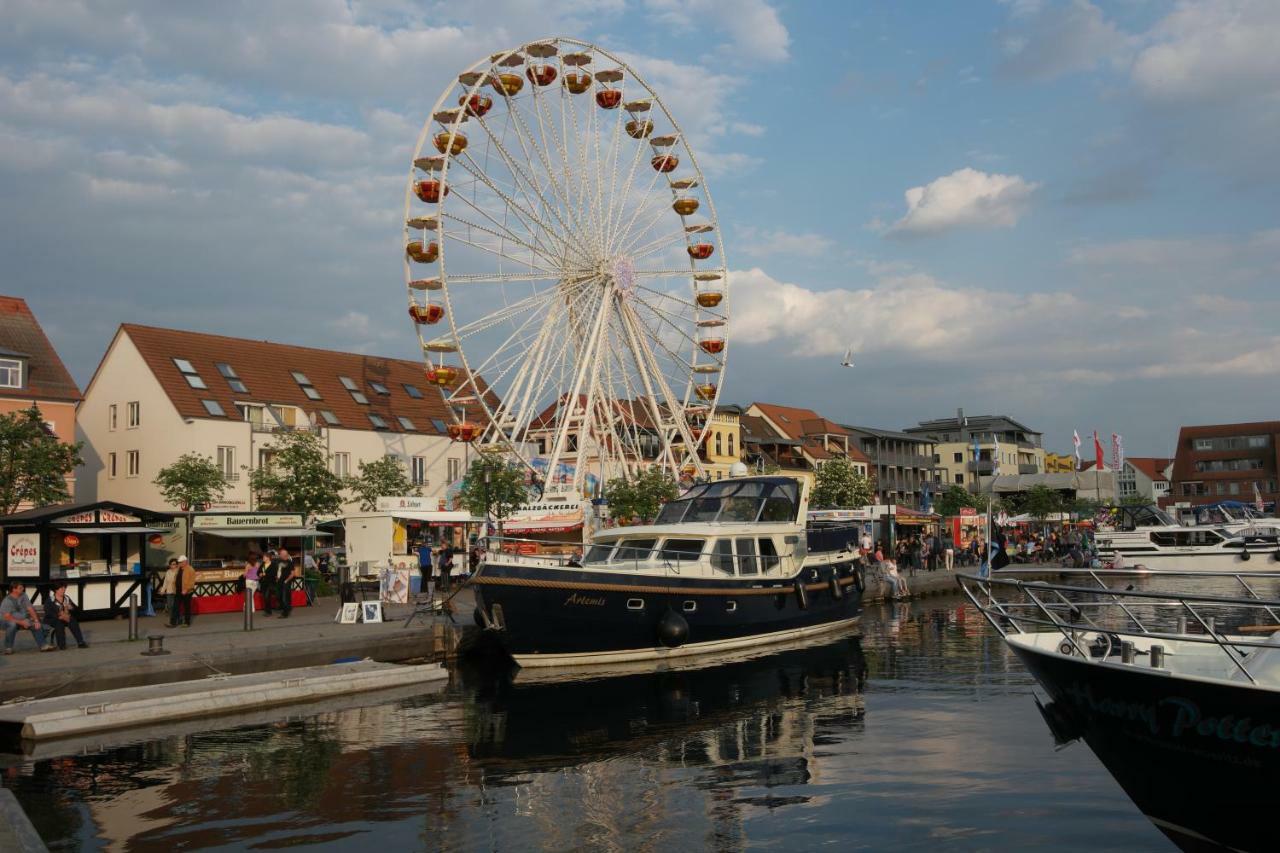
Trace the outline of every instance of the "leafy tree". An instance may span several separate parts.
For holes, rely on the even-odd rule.
[[[268,465],[253,470],[250,475],[250,484],[260,508],[303,513],[304,524],[317,514],[338,514],[342,504],[340,492],[345,483],[329,469],[329,455],[323,440],[318,434],[304,430],[279,433],[275,438],[274,455]]]
[[[75,468],[83,463],[80,453],[83,443],[64,444],[48,429],[38,408],[33,407],[0,416],[0,516],[17,512],[20,505],[29,504],[37,507],[67,502],[71,496],[65,479]]]
[[[167,503],[185,510],[194,510],[210,504],[221,499],[226,491],[226,482],[221,469],[211,457],[188,452],[169,465],[161,469],[152,483],[159,488]]]
[[[1070,511],[1082,519],[1093,519],[1099,509],[1105,505],[1093,498],[1081,496],[1077,496],[1074,501],[1070,502],[1069,507]]]
[[[953,484],[934,498],[933,511],[943,516],[953,516],[958,515],[961,509],[969,507],[986,511],[986,497],[974,495],[961,485]]]
[[[677,497],[679,493],[678,483],[667,470],[655,466],[643,470],[634,479],[615,478],[606,483],[605,495],[609,503],[610,517],[620,523],[633,520],[639,523],[647,523],[655,519],[663,504]]]
[[[1060,493],[1043,485],[1036,485],[1027,490],[1022,501],[1022,510],[1038,521],[1043,521],[1051,516],[1064,511],[1064,501]]]
[[[401,462],[394,456],[388,454],[378,460],[358,463],[358,476],[348,478],[345,485],[360,502],[360,509],[369,513],[376,510],[377,498],[387,496],[412,495],[416,496],[421,494],[421,490],[412,485]]]
[[[471,463],[459,489],[458,500],[471,515],[496,518],[500,536],[503,521],[529,500],[529,491],[526,485],[524,471],[496,454],[482,453]]]
[[[851,461],[842,457],[836,457],[822,464],[816,471],[816,481],[810,500],[811,507],[820,508],[853,508],[860,507],[873,503],[874,490],[871,480],[864,475],[860,474]]]

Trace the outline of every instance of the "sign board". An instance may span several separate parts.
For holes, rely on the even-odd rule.
[[[959,511],[959,515],[963,517],[974,517],[978,514],[976,508],[970,507],[962,507]]]
[[[375,505],[377,511],[384,512],[398,510],[429,511],[437,511],[444,508],[439,506],[440,500],[434,497],[408,496],[390,496],[388,497],[377,497]]]
[[[87,511],[63,516],[54,520],[52,524],[92,524],[96,522],[96,517],[94,511]]]
[[[7,541],[6,568],[8,578],[27,577],[40,577],[40,538],[37,532],[10,534]]]
[[[237,528],[298,528],[303,526],[303,519],[301,514],[238,514],[234,515],[203,515],[194,517],[192,525],[194,530]]]
[[[99,521],[105,524],[134,523],[139,523],[140,519],[136,516],[105,509],[98,510]]]

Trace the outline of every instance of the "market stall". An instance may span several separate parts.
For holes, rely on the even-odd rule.
[[[173,519],[172,515],[104,501],[86,504],[45,507],[0,518],[5,553],[4,584],[19,580],[30,587],[31,600],[39,604],[52,582],[66,579],[72,599],[81,607],[85,618],[113,617],[127,612],[130,598],[136,596],[139,607],[147,607],[145,581],[148,573],[163,568],[163,557],[150,546],[150,540],[159,538]]]
[[[374,576],[388,566],[417,571],[422,549],[435,550],[446,545],[464,552],[475,536],[483,534],[484,519],[459,510],[427,509],[435,502],[424,498],[396,498],[379,498],[376,512],[352,514],[325,524],[341,526],[344,535],[347,562],[362,576]],[[465,561],[461,561],[459,571],[465,571]]]
[[[540,502],[526,505],[503,522],[502,531],[504,551],[529,555],[567,555],[582,547],[584,524],[588,517],[588,504],[576,502]]]

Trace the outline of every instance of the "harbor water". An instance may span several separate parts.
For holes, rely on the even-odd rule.
[[[976,612],[959,598],[868,607],[857,635],[835,635],[768,654],[656,671],[650,666],[581,676],[469,665],[455,670],[446,691],[223,730],[213,725],[159,739],[62,757],[8,758],[3,785],[13,790],[51,850],[327,849],[463,850],[854,849],[879,850],[1170,850],[1171,844],[1141,815],[1086,747],[1078,743],[1057,751],[1034,701],[1035,684]]]

